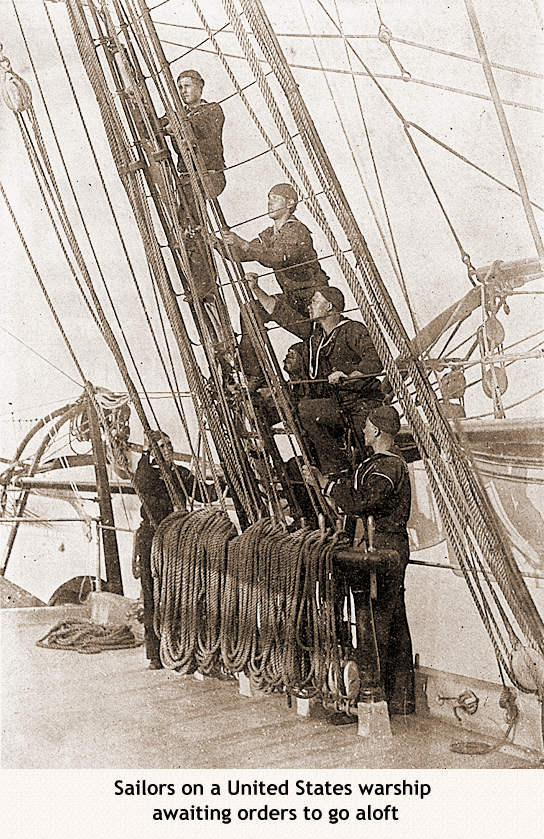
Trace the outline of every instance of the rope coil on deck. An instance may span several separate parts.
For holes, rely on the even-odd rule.
[[[110,625],[104,626],[85,619],[67,619],[61,621],[51,628],[45,636],[36,642],[36,646],[48,649],[73,650],[83,654],[96,654],[108,650],[126,649],[138,647],[142,644],[142,640],[136,638],[128,625]]]

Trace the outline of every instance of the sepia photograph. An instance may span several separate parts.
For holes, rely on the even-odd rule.
[[[347,837],[377,821],[395,837],[396,806],[425,808],[433,770],[495,770],[496,779],[544,767],[544,402],[543,89],[544,5],[535,0],[0,0],[0,230],[3,270],[0,340],[1,777],[23,770],[107,770],[109,803],[144,796],[148,823],[170,819],[196,837],[194,822],[282,822],[322,820]]]

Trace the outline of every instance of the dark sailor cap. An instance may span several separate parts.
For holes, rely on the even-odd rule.
[[[291,200],[298,203],[298,195],[296,191],[292,185],[288,183],[282,183],[274,185],[270,188],[269,194],[273,194],[282,196],[287,199]]]
[[[330,302],[339,313],[343,312],[345,305],[345,299],[341,290],[334,286],[325,286],[316,288],[322,296]]]
[[[398,413],[395,408],[389,405],[382,405],[373,409],[370,413],[368,418],[373,425],[380,430],[394,437],[397,435],[400,429],[400,418]]]
[[[185,78],[191,78],[203,85],[204,85],[204,80],[198,71],[194,69],[188,69],[183,71],[178,75],[177,79],[177,83],[179,83],[180,79]]]

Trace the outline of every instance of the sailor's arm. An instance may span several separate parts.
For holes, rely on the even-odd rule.
[[[221,240],[214,237],[212,243],[215,248],[220,251],[225,258],[240,262],[255,261],[260,263],[264,266],[273,268],[282,266],[281,258],[278,265],[278,260],[274,258],[274,254],[271,254],[271,249],[258,237],[250,241],[245,240],[232,231],[224,229],[221,233]]]
[[[202,487],[198,481],[196,476],[187,468],[178,464],[176,468],[179,478],[188,496],[198,502],[211,502],[217,500],[217,492],[214,484],[205,483]],[[204,487],[206,487],[205,492]]]
[[[300,313],[291,307],[285,301],[283,296],[279,296],[270,295],[263,291],[258,284],[258,275],[254,273],[248,273],[246,276],[249,285],[257,300],[265,310],[280,326],[284,326],[290,332],[303,340],[307,338],[311,335],[312,325],[309,319],[301,317]]]
[[[262,290],[258,284],[258,274],[249,271],[246,275],[247,282],[250,288],[253,292],[257,300],[269,315],[272,315],[275,309],[276,303],[276,298],[273,296],[268,294]]]
[[[354,373],[369,374],[378,374],[383,371],[383,367],[371,338],[367,329],[363,324],[357,321],[351,321],[347,340],[347,344],[352,351],[357,354],[360,360]]]
[[[341,478],[337,480],[331,480],[315,467],[303,465],[301,471],[305,480],[320,489],[329,505],[338,512],[354,516],[360,516],[372,514],[375,507],[380,505],[390,494],[391,485],[387,486],[383,480],[373,481],[369,493],[362,494],[360,490],[354,489],[352,476]]]
[[[367,516],[382,508],[388,501],[394,489],[394,484],[387,475],[375,472],[366,479],[363,489],[358,489],[344,481],[338,481],[330,482],[324,489],[325,496],[331,499],[340,510],[348,515],[361,516]]]
[[[222,230],[220,239],[213,234],[209,234],[209,242],[224,258],[235,262],[254,261],[260,261],[258,258],[248,254],[250,246],[254,243],[259,241],[254,239],[252,243],[245,240],[232,231],[226,230]]]
[[[232,231],[223,231],[221,243],[217,239],[215,244],[226,256],[226,244],[234,260],[239,261],[256,261],[264,266],[278,270],[300,264],[304,265],[317,259],[317,255],[313,247],[309,231],[302,223],[294,221],[283,226],[276,236],[271,236],[269,231],[265,231],[259,236],[250,241],[245,240]]]
[[[335,370],[328,375],[329,384],[337,384],[347,380],[360,379],[379,374],[383,371],[381,362],[366,328],[359,321],[350,321],[342,328],[347,332],[346,345],[359,359],[355,368],[348,373],[343,370]]]

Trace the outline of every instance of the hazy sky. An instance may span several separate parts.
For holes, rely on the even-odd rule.
[[[432,51],[394,41],[394,51],[413,81],[385,78],[380,81],[407,119],[414,121],[509,184],[516,185],[491,103],[480,65],[443,52],[477,56],[463,0],[440,4],[433,0],[381,0],[380,13],[394,37],[436,48]],[[470,288],[458,250],[404,136],[403,127],[372,82],[361,75],[358,86],[408,289],[421,325]],[[81,123],[41,2],[17,0],[16,4],[51,116],[100,264],[148,390],[166,389]],[[76,380],[75,370],[47,308],[5,207],[0,201],[0,222],[5,296],[1,314],[0,455],[8,456],[27,427],[18,420],[34,418],[79,394],[81,388],[2,330],[8,330]],[[31,251],[88,378],[96,384],[125,389],[116,367],[83,305],[52,232],[13,115],[0,103],[0,167],[2,180]],[[475,0],[491,61],[528,71],[495,70],[502,97],[515,103],[506,109],[532,199],[544,205],[542,182],[542,44],[544,39],[532,0]],[[419,147],[458,235],[476,267],[494,261],[536,256],[519,200],[419,135]],[[404,319],[408,314],[375,225],[323,74],[300,66],[293,70],[364,234]],[[73,44],[63,3],[46,3],[65,54],[80,105],[122,227],[135,270],[158,327],[141,246],[109,152],[96,105]],[[264,2],[287,56],[293,64],[345,70],[348,66],[342,41],[330,38],[316,41],[319,57],[311,39],[287,37],[287,33],[307,33],[303,8],[314,33],[335,33],[315,0],[280,2]],[[35,107],[79,240],[102,299],[101,277],[80,224],[10,0],[0,0],[3,48],[13,67],[32,86]],[[285,179],[270,154],[227,172],[228,185],[220,201],[230,225],[266,212],[266,194],[271,184]],[[327,76],[344,125],[380,220],[384,218],[350,75],[330,72]],[[266,148],[236,96],[225,101],[225,156],[229,167]],[[203,33],[165,24],[199,25],[189,0],[172,0],[154,11],[160,37],[181,45],[198,44]],[[233,92],[231,83],[215,56],[196,50],[173,64],[174,72],[194,65],[206,79],[205,97],[219,101]],[[502,317],[509,343],[537,329],[544,320],[541,295],[513,299],[510,318]],[[338,1],[344,27],[350,35],[376,35],[379,27],[375,3]],[[375,73],[398,75],[394,55],[374,37],[352,41]],[[506,402],[537,389],[543,370],[536,361],[514,367]],[[202,0],[212,27],[222,27],[226,19],[219,0]],[[278,137],[255,86],[247,95],[274,139]],[[313,229],[319,255],[326,258],[330,247],[303,207],[298,214]],[[244,61],[228,58],[241,84],[252,79]],[[224,52],[241,55],[233,34],[218,35]],[[160,417],[171,428],[169,401],[154,401]],[[238,229],[249,237],[267,225],[264,218]],[[542,401],[533,400],[521,413],[541,413]],[[170,61],[184,52],[184,46],[166,45]],[[291,339],[276,331],[274,338],[282,353]],[[329,259],[322,263],[340,285],[343,281]],[[472,389],[475,411],[490,408]],[[335,15],[335,3],[324,0],[324,5]],[[465,95],[442,87],[462,89],[476,95]],[[543,212],[534,210],[540,225]]]

